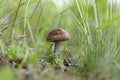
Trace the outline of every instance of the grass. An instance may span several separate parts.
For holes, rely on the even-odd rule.
[[[119,21],[120,9],[119,5],[112,0],[111,1],[105,0],[104,1],[100,0],[72,0],[68,3],[64,3],[63,7],[59,7],[51,0],[18,0],[14,1],[10,0],[9,1],[5,0],[0,0],[0,38],[0,50],[1,56],[6,56],[6,58],[0,58],[0,78],[6,80],[16,80],[16,78],[19,80],[40,80],[38,79],[47,80],[63,80],[61,79],[70,80],[119,80],[120,66],[120,62],[119,64],[120,58],[120,37],[119,39],[120,34]],[[68,62],[72,64],[67,71],[63,71],[60,69],[53,69],[58,66],[54,62],[53,64],[54,57],[52,56],[53,52],[54,44],[47,42],[46,38],[49,32],[55,28],[63,28],[69,32],[71,36],[71,38],[69,41],[63,42],[63,45],[61,54]],[[57,62],[61,64],[62,59]]]

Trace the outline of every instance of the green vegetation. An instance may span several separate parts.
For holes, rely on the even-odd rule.
[[[66,0],[69,2],[63,1],[64,5],[59,6],[52,0],[0,0],[0,79],[9,80],[23,80],[119,80],[120,76],[120,29],[119,27],[120,23],[119,19],[120,11],[120,5],[113,1],[116,0]],[[46,39],[48,34],[51,30],[57,28],[63,28],[69,32],[71,36],[69,41],[63,42],[61,55],[60,59],[55,59],[54,55],[54,44],[46,41]],[[67,60],[72,65],[68,67],[68,71],[63,71],[59,66],[63,63],[63,59]]]

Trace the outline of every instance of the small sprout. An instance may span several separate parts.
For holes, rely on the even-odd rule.
[[[23,39],[24,38],[29,37],[25,35],[18,35],[16,39],[16,41],[19,41]]]
[[[3,28],[1,31],[2,33],[9,28],[7,27]]]
[[[8,27],[3,28],[0,32],[0,35],[3,35],[4,31],[8,29]]]

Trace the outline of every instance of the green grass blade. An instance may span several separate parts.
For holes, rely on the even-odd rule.
[[[97,29],[101,29],[106,27],[113,23],[117,20],[118,20],[118,16],[117,18],[113,18],[105,22],[96,28]]]

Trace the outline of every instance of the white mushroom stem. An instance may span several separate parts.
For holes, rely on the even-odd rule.
[[[55,42],[55,45],[54,52],[57,57],[59,57],[59,51],[60,53],[62,49],[61,46],[62,45],[61,41],[57,41],[59,42]]]

